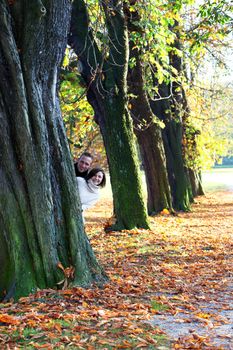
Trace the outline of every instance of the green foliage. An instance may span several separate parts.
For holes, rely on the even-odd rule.
[[[171,28],[177,19],[177,15],[165,6],[162,1],[148,1],[150,2],[139,1],[129,6],[130,15],[128,13],[128,20],[131,24],[130,37],[133,47],[133,49],[137,49],[140,53],[142,58],[142,62],[156,73],[159,82],[170,80],[169,52],[171,51],[171,44],[175,41],[175,36]],[[153,85],[148,82],[146,88],[149,93],[152,89]],[[130,63],[132,68],[134,61],[133,56]]]
[[[63,114],[63,118],[65,123],[70,144],[73,151],[77,148],[80,149],[87,132],[93,131],[95,127],[92,116],[93,112],[89,104],[86,99],[85,91],[80,85],[80,77],[73,72],[67,72],[64,76],[65,80],[62,81],[61,86],[60,93],[62,110]]]
[[[217,85],[212,86],[207,84],[202,84],[202,89],[200,87],[193,87],[188,93],[188,97],[191,110],[190,118],[189,118],[186,144],[187,154],[186,161],[191,168],[201,169],[208,169],[217,163],[221,163],[222,157],[233,155],[233,136],[232,113],[229,109],[229,106],[232,105],[232,87],[227,88],[222,85],[216,86]]]
[[[199,10],[199,14],[201,18],[205,19],[206,24],[215,26],[218,23],[222,25],[226,24],[228,25],[232,24],[232,20],[233,20],[231,13],[232,13],[233,6],[232,1],[220,0],[206,0],[205,3],[200,6]]]
[[[228,35],[232,30],[232,18],[231,14],[233,7],[231,1],[225,0],[208,0],[202,4],[193,6],[191,9],[191,13],[187,21],[187,29],[184,33],[183,38],[191,55],[193,60],[200,58],[204,59],[207,53],[211,52],[213,57],[216,57],[216,53],[219,47],[221,48],[226,45],[226,40]]]
[[[228,100],[231,91],[222,85],[219,89],[214,88],[214,97],[207,91],[210,89],[209,82],[203,83],[205,76],[199,76],[199,81],[195,78],[208,55],[220,65],[224,64],[222,53],[222,48],[228,46],[228,34],[232,27],[232,2],[228,0],[209,0],[200,2],[193,0],[171,0],[129,1],[124,2],[125,15],[130,25],[129,39],[133,49],[140,51],[141,61],[145,70],[145,88],[151,99],[160,99],[158,88],[161,83],[175,82],[184,87],[189,100],[190,116],[186,123],[186,135],[184,139],[184,147],[186,151],[186,163],[193,168],[208,167],[220,160],[222,156],[232,154],[232,142],[233,134],[230,121],[231,115],[228,108],[233,102]],[[85,149],[97,150],[97,154],[103,154],[103,146],[99,130],[93,119],[93,111],[86,99],[85,85],[77,71],[73,70],[69,60],[70,52],[67,50],[64,62],[65,69],[62,76],[61,90],[62,110],[72,153],[76,156]],[[89,16],[89,26],[95,35],[96,41],[103,57],[108,58],[110,42],[103,9],[100,2],[96,0],[87,1]],[[183,71],[179,72],[170,63],[170,54],[182,60]],[[136,63],[135,57],[132,56],[129,63],[130,68],[134,67]],[[175,44],[178,38],[180,47]]]

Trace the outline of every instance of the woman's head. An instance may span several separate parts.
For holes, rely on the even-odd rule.
[[[106,185],[106,177],[103,169],[101,168],[96,167],[96,168],[91,169],[88,174],[86,178],[86,179],[88,182],[91,178],[92,183],[93,183],[98,186],[103,187]]]

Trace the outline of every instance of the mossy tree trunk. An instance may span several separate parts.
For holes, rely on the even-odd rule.
[[[53,1],[39,1],[27,2],[18,0],[13,2],[0,1],[0,120],[1,124],[0,133],[0,249],[0,298],[18,297],[29,294],[39,288],[54,288],[64,277],[62,270],[58,268],[59,261],[64,268],[73,266],[75,270],[72,284],[87,285],[96,280],[102,280],[106,277],[96,260],[84,231],[73,167],[59,106],[57,94],[57,75],[65,47],[71,9],[70,0],[63,0],[55,5]]]
[[[128,78],[129,92],[133,96],[130,100],[131,109],[130,109],[134,126],[134,131],[136,135],[140,149],[146,179],[148,196],[147,203],[148,212],[150,215],[159,212],[165,208],[172,210],[172,201],[170,188],[166,166],[166,160],[161,130],[158,121],[159,121],[153,113],[145,90],[144,73],[139,51],[138,47],[133,49],[133,42],[131,48],[131,54],[135,60],[135,66],[129,70]]]
[[[183,119],[183,142],[184,144],[183,151],[185,158],[192,193],[192,197],[195,197],[199,195],[204,195],[204,191],[202,185],[201,169],[198,163],[199,153],[197,146],[197,136],[201,133],[192,123],[190,119],[190,111],[187,100],[185,92],[183,90],[183,102],[184,108],[186,112]]]
[[[95,118],[100,127],[103,138],[108,160],[114,203],[114,210],[116,218],[116,223],[111,229],[131,229],[137,227],[148,228],[147,216],[142,194],[138,163],[135,146],[132,124],[127,108],[127,84],[128,52],[128,42],[127,29],[124,16],[122,3],[114,0],[110,3],[101,2],[105,16],[105,20],[109,38],[108,57],[106,57],[104,52],[100,52],[96,44],[94,35],[91,30],[86,6],[84,0],[74,0],[73,5],[71,27],[69,42],[78,56],[81,67],[81,73],[87,85],[87,97],[95,112]]]
[[[179,35],[179,29],[178,22],[175,22],[171,29],[176,34],[176,38],[173,44],[174,50],[169,51],[169,61],[174,73],[173,82],[170,84],[162,84],[158,86],[159,95],[165,99],[163,100],[152,102],[152,108],[154,112],[165,124],[165,128],[163,133],[164,143],[166,151],[167,161],[167,167],[169,174],[169,179],[173,197],[173,203],[174,209],[186,211],[190,210],[190,206],[193,196],[189,176],[188,169],[185,160],[185,150],[183,146],[184,134],[184,123],[187,118],[188,113],[186,96],[182,84],[182,78],[184,74],[183,68],[182,59],[175,51],[182,52],[182,48]],[[156,79],[154,84],[158,85]]]

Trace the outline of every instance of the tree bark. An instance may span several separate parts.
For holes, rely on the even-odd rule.
[[[172,201],[170,188],[166,166],[166,160],[162,137],[161,129],[152,110],[144,87],[145,85],[143,68],[138,48],[133,49],[131,48],[131,55],[135,58],[136,62],[135,67],[129,70],[128,78],[129,92],[133,96],[130,100],[131,109],[130,109],[134,126],[134,131],[136,135],[140,149],[146,179],[148,196],[147,201],[147,207],[149,215],[157,213],[161,211],[165,208],[172,210]]]
[[[181,116],[179,112],[178,106],[174,100],[175,96],[171,101],[169,86],[164,83],[159,88],[159,96],[164,99],[157,101],[151,101],[152,110],[156,115],[159,118],[164,122],[165,126],[162,132],[165,150],[167,165],[167,169],[172,196],[174,209],[186,211],[190,210],[190,185],[186,170],[184,163],[182,144],[183,133]]]
[[[201,172],[198,172],[193,169],[189,168],[189,175],[192,191],[193,197],[200,196],[198,195],[203,195],[205,194],[204,191],[202,184],[201,176]]]
[[[60,262],[64,268],[73,266],[75,270],[72,280],[74,284],[86,285],[95,280],[103,280],[105,276],[94,255],[84,231],[73,167],[59,106],[57,87],[58,70],[64,53],[71,9],[69,0],[64,0],[55,5],[52,1],[46,1],[44,6],[40,0],[26,3],[20,0],[11,4],[4,1],[0,2],[0,120],[1,124],[0,135],[0,240],[1,244],[0,253],[5,251],[0,269],[0,297],[18,297],[29,294],[39,288],[56,287],[58,282],[64,278],[64,272],[57,266]]]
[[[147,216],[142,193],[139,172],[139,167],[137,159],[132,125],[127,108],[127,84],[126,80],[127,76],[128,58],[128,41],[126,24],[122,7],[122,3],[116,1],[106,4],[102,1],[109,38],[109,54],[108,58],[104,57],[104,53],[98,50],[94,37],[89,25],[89,21],[86,6],[83,0],[75,0],[73,3],[71,26],[71,33],[69,42],[77,55],[81,63],[82,69],[81,73],[86,82],[87,88],[87,97],[95,112],[95,118],[100,128],[107,154],[110,176],[113,194],[114,207],[114,211],[116,218],[116,224],[110,229],[131,229],[137,227],[148,228]]]

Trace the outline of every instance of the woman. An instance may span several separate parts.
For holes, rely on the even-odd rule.
[[[92,169],[91,169],[86,177],[87,178],[77,177],[76,176],[79,191],[80,199],[83,211],[92,206],[98,201],[99,197],[99,189],[104,187],[106,183],[106,177],[104,172],[103,169],[97,167]]]

